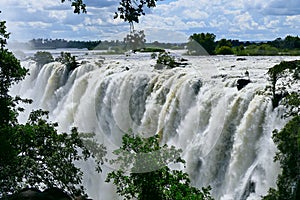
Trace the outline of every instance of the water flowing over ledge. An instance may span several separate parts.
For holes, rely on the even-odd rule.
[[[271,137],[273,129],[283,127],[285,122],[281,117],[281,112],[280,108],[273,111],[270,100],[267,96],[256,94],[264,89],[267,84],[267,77],[266,73],[268,69],[283,60],[291,60],[295,57],[249,57],[245,60],[239,61],[233,56],[188,57],[189,65],[184,68],[178,68],[163,70],[154,70],[155,61],[149,58],[132,57],[126,58],[108,57],[104,60],[95,56],[91,58],[84,58],[81,65],[73,71],[68,71],[62,64],[55,62],[39,68],[34,62],[28,61],[21,63],[30,70],[30,75],[21,83],[13,87],[12,94],[33,99],[34,103],[26,107],[28,113],[33,109],[41,108],[50,111],[51,121],[58,121],[60,131],[67,131],[73,126],[77,126],[81,132],[95,132],[100,143],[104,143],[110,153],[116,149],[121,142],[122,135],[130,130],[134,133],[139,133],[146,137],[156,133],[160,135],[162,143],[167,143],[183,149],[183,157],[187,162],[186,171],[190,174],[193,184],[198,187],[211,185],[213,196],[217,199],[259,199],[261,195],[265,195],[269,187],[275,187],[279,167],[273,160],[276,149]],[[103,182],[106,172],[114,168],[114,166],[104,166],[104,174],[96,175],[93,171],[93,167],[88,164],[81,164],[85,174],[85,183],[89,194],[95,199],[113,199],[117,198],[112,185]],[[240,78],[245,78],[245,71],[248,71],[252,82],[239,92],[236,87],[236,81]],[[20,120],[25,121],[27,113],[20,116]]]

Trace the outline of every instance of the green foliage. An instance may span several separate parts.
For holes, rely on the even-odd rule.
[[[214,54],[216,45],[215,40],[216,36],[212,33],[203,33],[197,34],[195,33],[189,37],[189,42],[187,43],[187,47],[190,55],[205,55],[205,52],[203,52],[203,47],[209,55],[213,55]]]
[[[20,62],[16,59],[12,53],[5,49],[6,40],[9,35],[6,31],[5,23],[1,22],[0,25],[1,34],[0,32],[2,46],[0,52],[0,105],[1,109],[0,116],[0,197],[4,197],[24,187],[58,187],[70,193],[83,194],[85,189],[81,186],[82,177],[82,173],[78,167],[76,167],[74,162],[84,160],[91,158],[96,159],[96,170],[101,171],[100,165],[103,163],[103,158],[106,152],[105,148],[97,144],[95,140],[91,139],[94,134],[79,134],[76,128],[73,128],[70,134],[62,133],[58,133],[56,129],[57,123],[47,123],[47,112],[39,110],[31,113],[26,124],[19,124],[17,119],[18,113],[24,109],[17,106],[19,101],[30,104],[31,100],[24,100],[19,97],[14,97],[10,96],[9,91],[10,87],[24,78],[27,73],[26,69],[20,66]]]
[[[7,43],[7,41],[6,41],[9,37],[9,35],[11,34],[7,33],[6,28],[6,21],[0,21],[0,45],[1,49],[3,49]],[[0,12],[1,14],[1,10]]]
[[[216,49],[216,54],[221,55],[230,55],[234,54],[234,53],[231,47],[227,46],[222,46]]]
[[[92,151],[97,154],[92,154],[89,148],[90,145],[85,145],[93,135],[84,135],[85,138],[81,137],[76,128],[73,128],[70,134],[64,133],[58,135],[56,128],[58,125],[55,123],[48,123],[45,118],[47,118],[47,112],[39,110],[31,113],[26,124],[17,124],[14,126],[1,126],[1,140],[5,140],[5,145],[10,151],[11,156],[8,160],[5,155],[1,155],[0,162],[0,193],[5,194],[27,187],[42,187],[46,188],[57,187],[71,193],[79,192],[83,193],[84,189],[83,186],[76,188],[80,185],[82,178],[82,173],[79,168],[75,166],[74,161],[86,160],[90,157],[97,157],[98,170],[102,170],[99,167],[103,162],[102,158],[105,153],[104,146],[97,146],[95,142],[93,147],[97,147],[97,151]],[[1,149],[1,153],[6,152]]]
[[[136,50],[136,52],[140,52],[144,53],[151,52],[155,53],[156,52],[161,52],[159,53],[165,52],[165,50],[161,48],[150,47],[146,47],[141,49]]]
[[[118,17],[126,22],[128,22],[133,25],[133,22],[139,23],[139,17],[140,17],[145,14],[144,10],[147,6],[147,8],[152,8],[156,6],[156,4],[157,0],[138,0],[140,1],[132,0],[120,0],[119,6],[117,10],[119,11],[114,13],[115,14],[114,18],[118,18]],[[82,13],[86,13],[87,12],[86,8],[86,4],[83,3],[83,0],[68,0],[72,3],[71,6],[74,7],[74,13],[80,14],[82,11]],[[63,4],[66,0],[61,0]]]
[[[182,67],[188,64],[186,63],[182,62],[187,60],[182,59],[180,60],[176,60],[174,55],[173,57],[169,52],[160,52],[157,58],[157,65],[161,65],[166,66],[169,68],[180,67]]]
[[[157,55],[154,51],[151,55],[151,59],[156,59],[157,57]]]
[[[86,9],[86,4],[84,4],[82,0],[67,0],[70,1],[71,2],[71,6],[74,7],[74,13],[80,14],[82,11],[82,13],[86,13],[87,12]],[[63,4],[66,0],[61,0],[61,1]]]
[[[76,48],[81,49],[85,48],[91,50],[93,49],[100,44],[101,44],[101,41],[98,40],[94,41],[79,41],[60,39],[45,39],[40,38],[36,39],[33,39],[29,41],[29,44],[27,44],[27,48],[36,49],[47,49],[66,48]]]
[[[272,45],[261,43],[263,44],[252,44],[246,47],[239,51],[237,51],[237,55],[241,55],[256,56],[268,56],[279,55],[279,50],[277,48],[270,46]]]
[[[167,145],[161,146],[159,144],[159,136],[157,135],[147,138],[143,138],[126,134],[123,138],[122,146],[114,152],[118,157],[110,162],[113,164],[118,164],[120,169],[109,173],[106,180],[108,182],[113,182],[117,188],[117,193],[124,197],[126,199],[132,199],[134,198],[143,200],[145,199],[168,200],[180,200],[184,199],[188,200],[193,199],[213,199],[210,195],[210,187],[200,190],[190,185],[190,180],[187,173],[185,173],[179,170],[172,170],[167,166],[172,163],[174,164],[178,163],[185,164],[184,160],[180,158],[181,150],[176,149],[174,146],[168,147]]]
[[[13,53],[5,49],[6,41],[9,37],[9,35],[6,31],[5,21],[0,21],[0,40],[1,44],[0,53],[0,106],[1,110],[0,115],[0,125],[6,125],[14,123],[16,121],[17,113],[12,110],[15,104],[14,98],[9,95],[9,90],[12,85],[24,79],[25,75],[27,74],[27,70],[21,66],[18,60],[14,57]]]
[[[295,116],[300,115],[300,94],[296,92],[291,92],[282,100],[282,104],[286,107],[287,110],[285,114],[285,117]]]
[[[140,1],[132,0],[120,0],[120,3],[118,8],[118,12],[115,12],[115,17],[113,18],[117,18],[119,17],[126,22],[128,22],[131,24],[133,24],[133,22],[139,23],[139,17],[143,15],[145,15],[144,9],[146,8],[144,7],[152,8],[156,6],[156,4],[157,0],[138,0]]]
[[[222,39],[218,41],[217,44],[216,48],[215,53],[221,55],[230,55],[234,54],[232,47],[232,44],[230,40]]]
[[[283,81],[283,86],[280,90],[280,93],[285,93],[282,103],[287,108],[286,112],[285,117],[292,117],[282,130],[278,131],[279,130],[273,130],[273,138],[274,142],[277,146],[278,150],[274,158],[274,161],[279,161],[282,170],[280,174],[277,179],[277,189],[270,188],[269,193],[262,199],[267,200],[296,200],[300,199],[300,111],[300,96],[299,91],[290,92],[291,86],[295,81],[299,81],[298,75],[294,74],[299,72],[300,65],[300,61],[296,60],[294,61],[284,61],[274,67],[269,69],[268,73],[271,78],[272,85],[273,101],[273,107],[274,105],[274,98],[276,97],[275,92],[277,92],[276,84],[279,79],[285,76],[292,75],[294,81],[290,78]]]
[[[172,56],[167,52],[161,52],[163,53],[159,53],[157,60],[157,64],[161,64],[166,66],[170,66],[168,67],[172,68],[176,67],[175,62],[176,64],[175,58],[176,57]]]
[[[267,199],[278,200],[296,200],[300,199],[300,125],[299,127],[300,121],[300,116],[296,116],[288,122],[284,128],[280,131],[275,130],[273,133],[273,139],[277,146],[278,150],[274,159],[275,161],[279,161],[282,171],[277,180],[277,190],[274,189],[270,189],[269,194],[262,199],[269,200]]]
[[[280,64],[276,65],[268,70],[268,74],[270,78],[271,83],[272,97],[273,106],[274,108],[278,106],[279,102],[284,96],[288,96],[289,95],[287,89],[288,88],[290,88],[290,83],[291,85],[292,81],[287,83],[283,82],[283,87],[279,88],[276,87],[277,85],[278,80],[283,77],[290,73],[294,73],[293,74],[294,79],[297,79],[299,71],[300,71],[300,63],[299,59],[294,61],[282,61]]]
[[[65,64],[69,72],[70,71],[71,71],[77,68],[79,64],[78,63],[76,60],[76,57],[71,55],[71,53],[67,52],[61,52],[61,54],[57,59],[56,57],[56,61],[61,62],[63,64]]]
[[[35,53],[32,59],[38,64],[36,65],[42,66],[46,64],[54,61],[54,59],[51,53],[49,52],[43,51],[39,51]]]
[[[231,41],[224,38],[220,40],[217,42],[217,44],[216,48],[219,48],[223,46],[232,47],[232,45]]]
[[[222,39],[216,42],[214,41],[216,36],[211,33],[201,33],[197,34],[191,35],[187,44],[188,54],[193,55],[201,55],[224,54],[234,54],[240,56],[264,56],[287,55],[300,55],[300,39],[298,36],[294,37],[292,36],[288,36],[283,40],[280,38],[273,41],[265,42],[248,42],[250,41],[243,42],[236,40],[232,40]],[[228,47],[232,48],[231,51]]]
[[[300,38],[298,36],[294,37],[294,36],[289,35],[284,38],[285,39],[278,38],[273,41],[268,42],[268,44],[269,44],[274,47],[281,49],[290,49],[288,50],[295,49],[300,49]]]

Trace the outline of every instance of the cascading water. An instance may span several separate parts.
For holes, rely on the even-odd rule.
[[[158,133],[161,137],[161,142],[173,145],[183,150],[183,157],[187,162],[185,170],[189,173],[193,184],[198,187],[211,185],[212,189],[212,194],[216,199],[229,200],[258,199],[268,191],[269,187],[275,187],[279,167],[273,160],[276,148],[271,138],[272,130],[282,128],[285,122],[281,117],[280,109],[273,110],[269,97],[256,93],[263,90],[267,84],[267,77],[266,73],[268,69],[283,60],[291,60],[296,58],[282,57],[249,57],[244,61],[237,61],[234,56],[188,57],[189,65],[184,68],[157,70],[153,68],[155,61],[147,57],[112,58],[108,57],[104,60],[94,56],[93,59],[83,60],[81,65],[73,71],[69,72],[61,63],[51,63],[39,68],[34,62],[28,61],[21,63],[30,70],[30,75],[22,82],[12,88],[12,93],[27,98],[33,99],[34,103],[27,106],[27,112],[40,108],[50,111],[50,120],[59,122],[59,131],[68,131],[74,125],[84,132],[95,132],[100,143],[104,143],[110,153],[120,145],[122,135],[130,130],[134,133],[139,133],[146,137]],[[118,199],[111,184],[104,183],[106,172],[114,168],[108,165],[103,166],[104,171],[101,175],[96,175],[91,164],[81,164],[85,174],[85,184],[88,189],[88,193],[94,199]],[[235,88],[237,79],[242,78],[247,69],[250,73],[251,83],[239,91]],[[20,116],[20,121],[24,121],[28,112]]]

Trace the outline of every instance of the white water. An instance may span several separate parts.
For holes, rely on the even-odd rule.
[[[27,107],[27,113],[33,109],[42,108],[50,111],[50,120],[58,122],[60,131],[68,131],[73,126],[77,126],[80,131],[95,132],[99,141],[107,146],[109,152],[117,148],[121,141],[122,135],[131,129],[134,133],[138,133],[147,136],[159,133],[162,137],[162,143],[167,143],[183,149],[183,157],[187,162],[185,170],[189,173],[193,184],[198,187],[211,185],[214,198],[223,200],[260,199],[260,195],[265,195],[269,188],[275,186],[279,167],[273,160],[276,148],[271,138],[272,130],[283,127],[284,123],[280,110],[272,110],[270,99],[257,93],[265,88],[267,81],[266,73],[268,69],[283,60],[292,60],[296,57],[249,57],[244,61],[237,61],[235,56],[187,57],[190,65],[185,68],[178,68],[166,70],[154,70],[153,66],[156,62],[148,57],[107,57],[104,61],[94,56],[88,59],[77,69],[70,73],[59,63],[50,63],[39,69],[33,62],[23,62],[24,66],[30,69],[30,75],[20,84],[13,88],[12,93],[35,100],[33,104]],[[85,184],[88,189],[88,194],[94,199],[117,199],[113,186],[104,182],[106,172],[114,168],[108,164],[104,166],[104,173],[100,175],[94,174],[92,165],[86,164],[82,167],[85,172]],[[236,90],[236,82],[237,78],[244,78],[245,70],[249,71],[252,82],[240,91]],[[26,114],[20,117],[23,122]]]

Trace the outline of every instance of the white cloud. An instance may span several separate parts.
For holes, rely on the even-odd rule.
[[[298,29],[299,31],[300,25],[300,15],[297,15],[293,16],[287,16],[286,18],[286,22],[285,24],[289,26],[295,28],[293,29]]]
[[[48,16],[53,19],[56,20],[62,21],[67,18],[67,12],[59,10],[51,10],[53,11],[49,11],[49,15]]]
[[[146,38],[148,42],[160,41],[163,42],[171,42],[176,43],[179,41],[187,41],[188,37],[189,36],[184,33],[179,31],[171,31],[167,29],[162,29],[157,28],[153,29],[145,29]]]
[[[267,17],[264,19],[264,22],[265,28],[271,29],[275,29],[274,28],[279,26],[280,25],[280,21],[279,19],[275,19]]]
[[[184,10],[182,13],[182,17],[185,19],[205,19],[209,17],[209,16],[206,12],[196,9],[194,11],[193,9],[191,13],[191,10]]]
[[[299,15],[300,13],[300,1],[298,0],[273,0],[269,1],[253,0],[244,0],[245,9],[254,9],[258,11],[267,15]]]
[[[35,22],[28,22],[29,27],[27,28],[36,28],[43,29],[53,26],[51,24],[37,21]]]
[[[190,21],[185,24],[190,28],[203,28],[207,26],[205,22],[203,21]]]
[[[135,28],[147,30],[145,35],[152,40],[168,40],[172,41],[177,40],[183,42],[193,33],[210,32],[216,34],[218,38],[222,37],[241,40],[250,39],[257,40],[274,39],[278,37],[282,37],[287,34],[299,34],[300,16],[300,0],[274,0],[268,1],[254,0],[170,0],[168,1],[158,1],[158,6],[150,11],[145,16],[141,18],[140,24],[135,24]],[[15,0],[0,0],[0,8],[2,11],[0,18],[8,21],[8,28],[14,39],[25,40],[31,39],[34,37],[56,37],[70,39],[79,39],[86,38],[91,40],[116,39],[122,40],[129,30],[129,25],[119,19],[113,20],[114,13],[117,9],[119,0],[85,0],[87,7],[88,13],[78,15],[73,13],[69,2],[62,4],[60,0],[29,0],[25,1]]]
[[[245,13],[244,13],[235,17],[234,20],[235,23],[239,26],[241,30],[247,29],[252,30],[255,28],[257,28],[258,24],[258,23],[254,21],[251,15],[247,12]]]
[[[215,27],[213,28],[222,27],[224,24],[224,22],[220,20],[214,19],[212,19],[209,23],[210,27]]]
[[[91,26],[100,25],[104,24],[103,20],[101,18],[97,18],[85,17],[84,21],[84,25]]]

